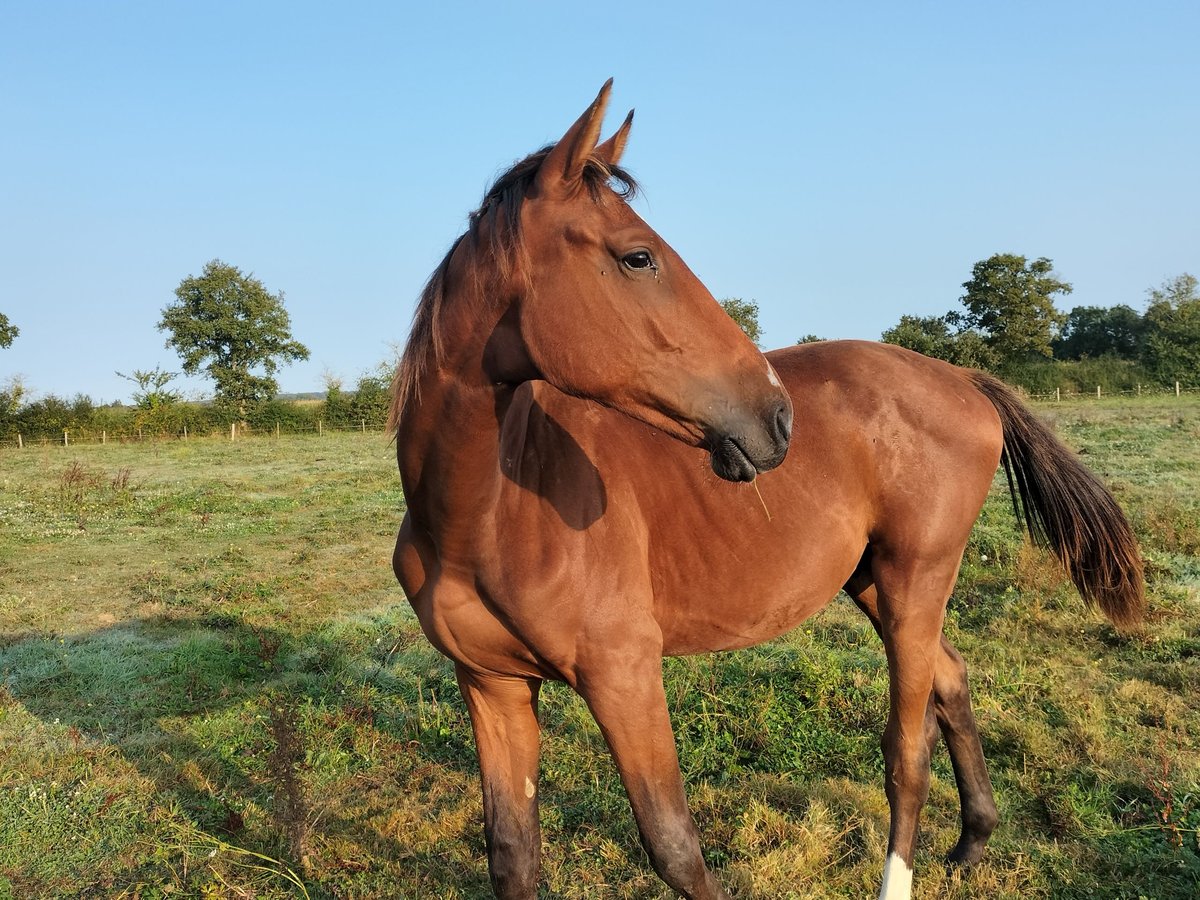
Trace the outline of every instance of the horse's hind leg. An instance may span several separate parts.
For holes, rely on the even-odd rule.
[[[998,817],[991,784],[972,707],[965,662],[955,647],[943,635],[940,640],[940,652],[935,665],[934,690],[929,707],[946,742],[960,796],[962,829],[959,840],[947,857],[948,863],[973,864],[981,858],[986,844],[998,821]],[[868,571],[859,571],[846,586],[846,590],[879,632],[880,623],[876,591]],[[931,752],[938,733],[929,727],[927,714],[927,738]]]
[[[537,700],[541,682],[535,679],[482,676],[458,665],[456,671],[460,688],[469,711],[477,746],[483,791],[484,823],[491,881],[495,895],[502,900],[536,900],[540,854],[540,832],[537,796],[539,739]]]
[[[729,900],[728,895],[708,870],[702,857],[698,832],[688,807],[663,686],[661,656],[653,652],[632,652],[624,646],[600,659],[590,659],[580,663],[576,688],[590,707],[614,758],[637,822],[641,839],[656,872],[672,888],[688,900]]]
[[[935,679],[935,712],[948,747],[961,802],[962,830],[959,840],[946,859],[951,863],[968,865],[978,862],[982,856],[987,842],[999,820],[991,784],[971,703],[965,661],[953,645],[943,636],[941,640],[942,653],[938,663]]]

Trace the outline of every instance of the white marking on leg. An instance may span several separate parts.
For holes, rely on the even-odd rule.
[[[768,380],[775,388],[782,388],[783,386],[776,372],[768,360],[767,365]]]
[[[526,777],[525,782],[525,794],[527,798],[532,799],[535,794],[535,787],[530,778]]]
[[[879,900],[910,900],[913,872],[899,855],[891,853],[886,860],[882,885],[879,895]]]

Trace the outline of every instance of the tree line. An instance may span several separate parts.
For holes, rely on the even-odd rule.
[[[1196,278],[1186,272],[1148,290],[1144,312],[1123,303],[1112,307],[1076,306],[1063,313],[1054,301],[1072,293],[1072,285],[1058,277],[1049,258],[1000,253],[975,263],[956,308],[935,316],[902,315],[898,323],[882,333],[881,340],[962,366],[987,370],[1034,393],[1066,389],[1089,392],[1099,386],[1108,392],[1133,391],[1138,385],[1200,388],[1200,290]],[[757,303],[729,297],[721,304],[755,342],[761,337]],[[808,334],[798,344],[820,339]]]
[[[224,431],[233,423],[259,429],[315,430],[319,427],[377,426],[385,420],[389,400],[390,366],[386,363],[360,377],[353,391],[344,391],[338,378],[326,376],[326,396],[315,404],[279,401],[276,375],[281,365],[310,357],[308,348],[293,338],[283,292],[271,293],[259,279],[215,258],[197,275],[186,276],[175,290],[175,300],[164,308],[157,328],[167,334],[166,346],[178,352],[184,374],[206,374],[215,386],[211,403],[186,403],[170,383],[180,374],[159,368],[115,373],[135,384],[131,407],[120,403],[99,407],[85,393],[68,400],[52,395],[31,401],[24,383],[14,377],[0,391],[0,437],[61,437],[64,431],[90,436],[108,435],[119,437],[147,434]],[[8,347],[20,331],[0,313],[0,347]]]
[[[71,429],[115,434],[201,432],[227,428],[231,422],[262,428],[316,429],[319,422],[332,427],[381,422],[386,416],[391,365],[385,363],[360,378],[353,391],[344,391],[338,378],[326,376],[326,397],[316,404],[281,403],[277,398],[279,366],[310,357],[308,347],[293,338],[283,292],[271,293],[259,279],[215,258],[197,275],[182,279],[156,327],[167,334],[166,346],[179,353],[182,373],[208,375],[215,387],[211,404],[185,403],[169,383],[179,374],[158,368],[117,374],[135,384],[132,408],[119,404],[99,408],[83,393],[68,400],[51,395],[31,402],[24,384],[15,377],[0,389],[0,437],[57,435]],[[1079,390],[1127,391],[1141,385],[1200,387],[1200,284],[1186,272],[1148,290],[1144,312],[1123,303],[1112,307],[1076,306],[1064,314],[1054,301],[1072,293],[1072,285],[1056,275],[1051,259],[999,253],[976,263],[955,308],[936,316],[903,315],[880,339],[960,365],[988,370],[1030,391]],[[720,303],[756,344],[762,339],[756,302],[730,297]],[[0,312],[0,348],[9,347],[21,332]],[[807,334],[798,343],[821,339]]]

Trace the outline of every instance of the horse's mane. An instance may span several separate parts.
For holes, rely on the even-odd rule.
[[[467,231],[455,241],[424,287],[414,313],[410,334],[393,379],[387,429],[394,435],[409,404],[419,396],[419,379],[443,355],[443,337],[440,330],[440,313],[446,297],[446,281],[451,258],[463,245],[472,256],[471,265],[478,287],[483,283],[483,263],[490,263],[495,277],[504,282],[517,270],[526,275],[530,268],[524,264],[526,253],[520,227],[520,209],[542,163],[553,147],[548,145],[519,161],[498,177],[486,194],[479,208],[470,214]],[[593,201],[598,203],[607,191],[625,200],[632,198],[638,189],[635,179],[620,166],[613,166],[593,157],[585,164],[582,181]]]

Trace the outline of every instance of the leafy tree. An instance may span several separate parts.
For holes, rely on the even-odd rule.
[[[11,375],[0,388],[0,431],[6,432],[10,430],[14,420],[23,405],[28,393],[28,390],[23,379],[20,375]]]
[[[759,309],[756,302],[731,297],[719,301],[722,307],[726,312],[755,344],[759,344],[761,337],[761,327],[758,320]]]
[[[881,338],[883,342],[901,346],[927,356],[947,361],[960,366],[985,369],[994,367],[995,355],[978,332],[972,330],[954,331],[951,327],[948,315],[916,317],[904,314],[897,325],[883,332]]]
[[[11,346],[12,342],[19,334],[19,330],[16,326],[12,324],[5,314],[0,313],[0,348],[6,348]]]
[[[118,371],[115,375],[138,384],[138,388],[133,394],[133,399],[136,406],[143,410],[155,410],[178,403],[181,395],[176,391],[166,389],[166,385],[176,377],[178,373],[162,371],[157,365],[153,371],[134,370],[132,375],[126,375]]]
[[[283,293],[271,295],[260,280],[216,259],[207,263],[200,277],[188,275],[175,290],[176,302],[165,307],[158,328],[171,334],[165,345],[175,348],[181,357],[184,372],[194,374],[202,368],[214,379],[218,402],[234,410],[244,420],[250,405],[272,398],[279,389],[274,375],[280,363],[309,358],[309,349],[292,338]]]
[[[1044,257],[1029,262],[1024,256],[1012,254],[996,254],[975,264],[969,281],[963,283],[965,293],[959,298],[966,311],[947,314],[950,324],[977,331],[985,344],[995,355],[999,368],[1012,367],[1037,356],[1052,357],[1052,340],[1067,317],[1054,308],[1054,295],[1071,293],[1072,285],[1054,277],[1052,260]]]
[[[1200,295],[1197,278],[1185,273],[1166,281],[1158,288],[1148,290],[1149,301],[1145,316],[1146,333],[1142,353],[1143,365],[1160,382],[1169,384],[1177,381],[1192,386],[1200,385]]]
[[[1060,338],[1054,341],[1054,356],[1059,359],[1078,359],[1111,356],[1128,360],[1137,360],[1140,351],[1144,324],[1142,317],[1130,307],[1124,304],[1111,307],[1077,306],[1068,314]]]
[[[804,344],[822,342],[826,339],[810,333],[803,336],[796,341],[797,344]]]

